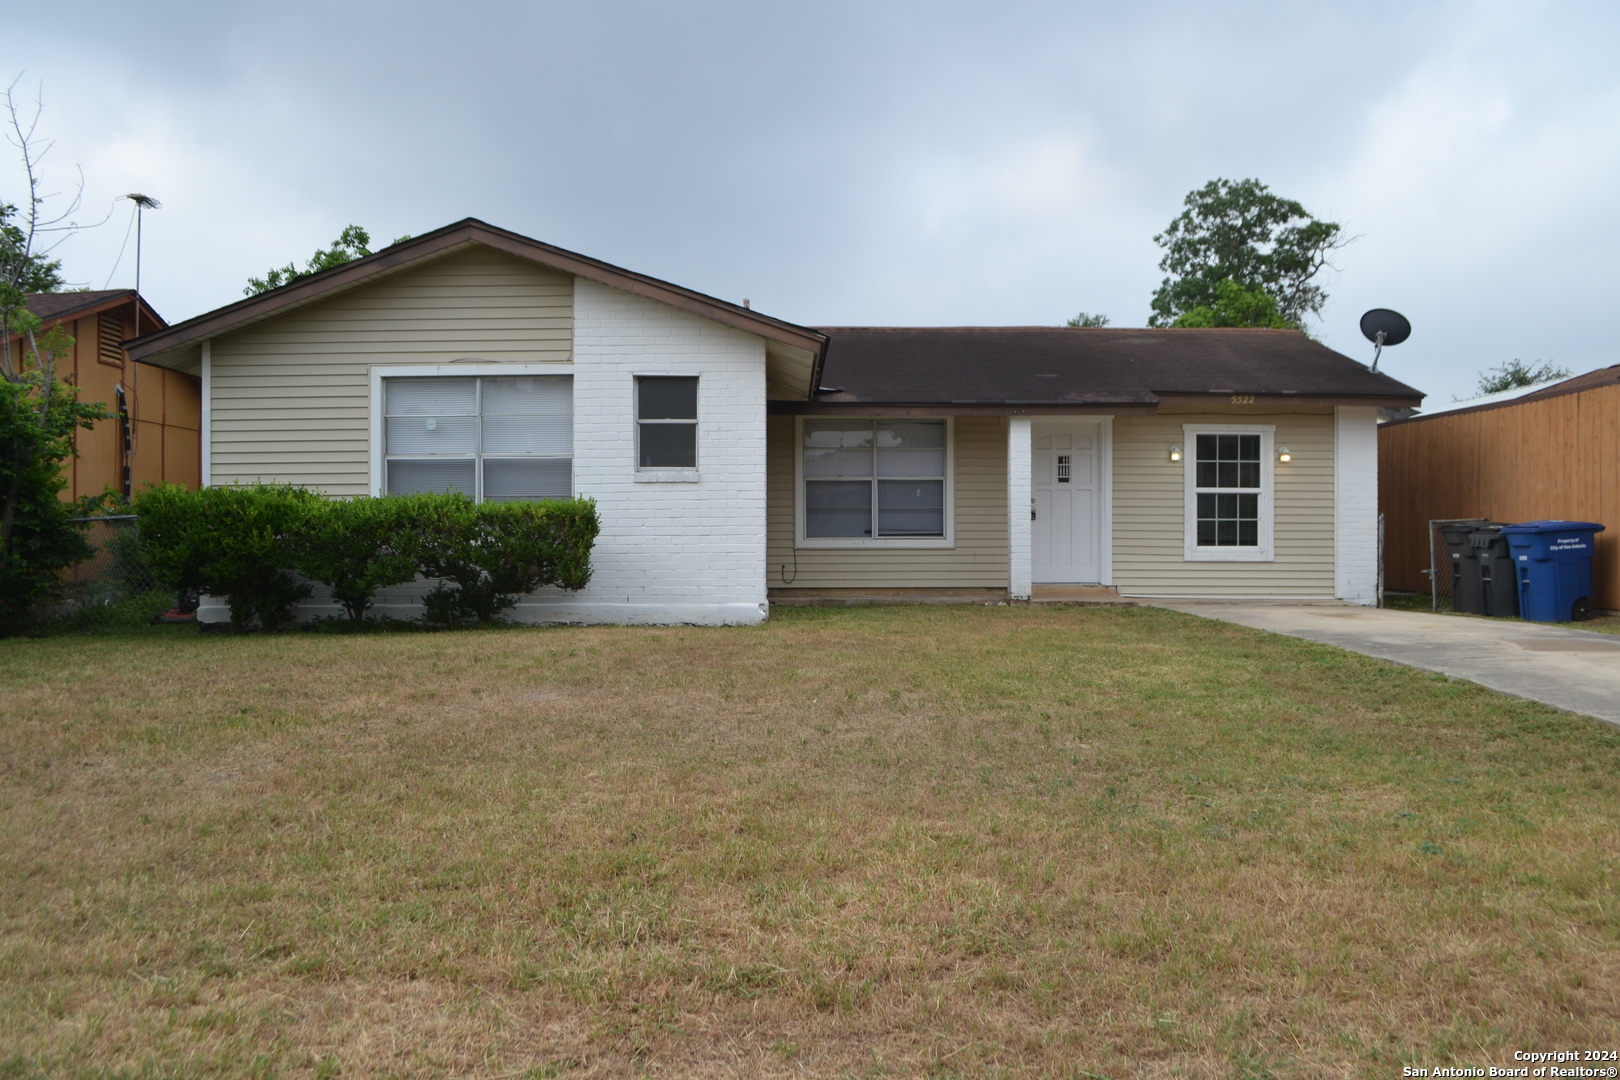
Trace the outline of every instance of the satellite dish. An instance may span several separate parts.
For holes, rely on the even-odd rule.
[[[1409,338],[1412,329],[1409,321],[1399,313],[1392,310],[1379,308],[1370,310],[1361,317],[1360,328],[1364,336],[1375,344],[1375,356],[1371,371],[1376,372],[1382,347],[1398,345]]]

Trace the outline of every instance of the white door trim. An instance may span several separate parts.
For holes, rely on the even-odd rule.
[[[1113,523],[1114,517],[1112,476],[1113,472],[1113,416],[1099,418],[1099,441],[1100,447],[1098,460],[1099,554],[1100,584],[1110,586],[1114,585],[1113,546]]]
[[[1031,418],[1024,416],[1013,416],[1008,419],[1007,436],[1007,469],[1009,564],[1009,595],[1012,600],[1029,600],[1032,595],[1032,529],[1030,520],[1032,461]]]

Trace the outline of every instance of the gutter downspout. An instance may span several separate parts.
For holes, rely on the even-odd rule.
[[[205,339],[201,344],[201,410],[200,433],[200,487],[212,487],[211,451],[212,419],[211,399],[212,383],[211,358],[211,341]]]

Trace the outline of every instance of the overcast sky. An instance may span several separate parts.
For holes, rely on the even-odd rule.
[[[1443,400],[1471,395],[1479,370],[1516,358],[1553,360],[1578,372],[1612,364],[1620,182],[1620,5],[1563,3],[838,3],[722,3],[472,4],[6,4],[0,67],[27,98],[43,86],[48,190],[66,190],[83,167],[86,220],[111,219],[59,249],[69,278],[96,288],[133,285],[133,240],[114,272],[130,213],[114,195],[142,190],[165,203],[147,218],[142,291],[173,322],[238,299],[247,276],[308,256],[352,221],[382,241],[470,216],[808,325],[1055,325],[1082,309],[1141,326],[1160,275],[1154,237],[1178,212],[1185,193],[1215,177],[1256,177],[1357,237],[1324,281],[1331,297],[1316,334],[1339,351],[1369,361],[1356,321],[1367,307],[1394,306],[1414,323],[1411,341],[1385,354],[1384,369]],[[17,202],[19,172],[8,159],[0,195]]]

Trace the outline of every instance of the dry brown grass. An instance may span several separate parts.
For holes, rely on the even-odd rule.
[[[1399,1076],[1402,1063],[1505,1063],[1513,1051],[1620,1043],[1620,920],[1615,903],[1620,737],[1599,723],[1312,644],[1158,611],[1005,608],[792,610],[755,629],[560,629],[366,637],[203,638],[175,635],[0,642],[0,1076],[300,1076]]]

